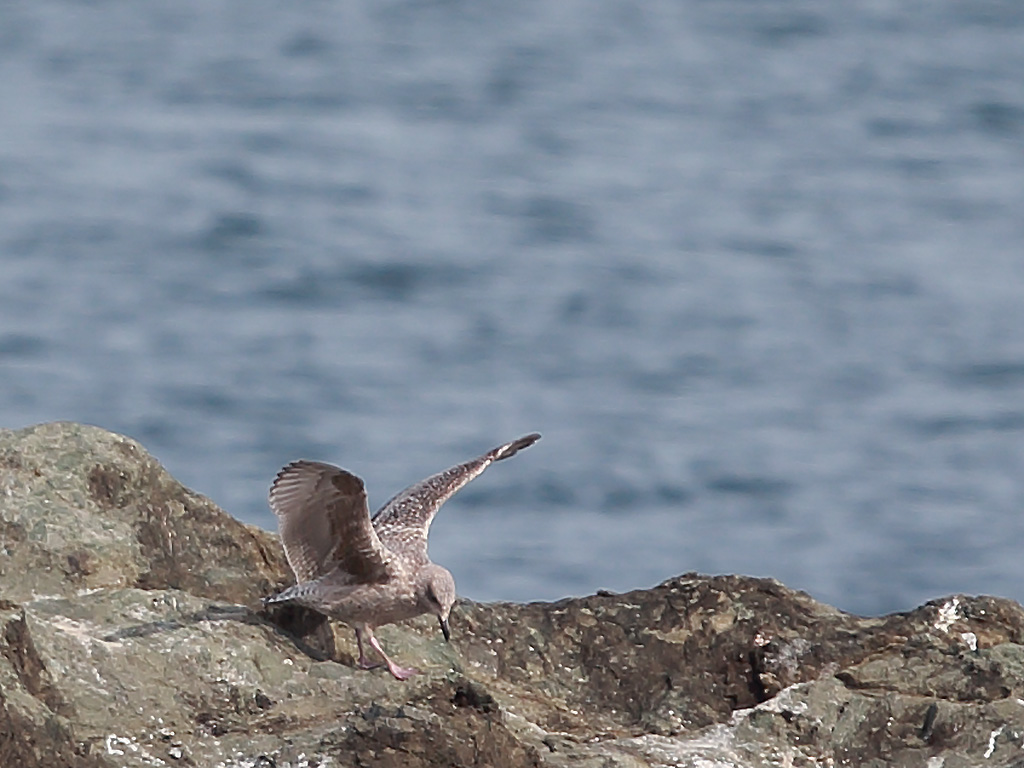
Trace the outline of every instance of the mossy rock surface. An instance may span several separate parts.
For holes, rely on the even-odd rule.
[[[952,595],[903,614],[868,619],[845,614],[769,579],[687,574],[648,590],[531,604],[461,602],[452,617],[452,642],[446,645],[429,617],[378,632],[393,658],[424,670],[409,682],[354,668],[351,631],[294,608],[263,613],[258,599],[290,582],[277,536],[243,524],[177,482],[135,441],[94,427],[57,422],[0,434],[0,765],[26,768],[144,766],[592,766],[596,768],[658,766],[1012,766],[1024,763],[1024,609],[1010,600]]]

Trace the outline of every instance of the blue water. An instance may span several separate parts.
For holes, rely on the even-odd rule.
[[[139,438],[178,478],[246,521],[273,528],[264,493],[278,467],[299,456],[339,463],[363,476],[377,505],[406,484],[530,430],[545,434],[535,447],[491,469],[447,504],[432,530],[431,549],[470,598],[523,600],[642,587],[687,570],[770,575],[847,610],[880,614],[955,591],[1024,598],[1024,13],[1019,0],[838,3],[736,0],[268,3],[261,0],[8,1],[0,9],[0,422],[10,428],[62,418],[94,423]]]

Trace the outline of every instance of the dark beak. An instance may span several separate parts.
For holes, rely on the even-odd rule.
[[[448,620],[444,618],[439,618],[439,624],[445,640],[447,643],[450,639],[450,630]]]

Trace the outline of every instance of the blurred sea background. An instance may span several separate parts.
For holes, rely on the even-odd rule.
[[[580,0],[268,2],[264,0],[7,0],[0,9],[0,427],[61,419],[88,422],[138,438],[179,479],[247,522],[274,528],[265,492],[279,466],[300,456],[340,464],[365,478],[374,508],[405,485],[534,429],[545,436],[535,447],[491,469],[448,503],[432,529],[431,550],[469,598],[529,600],[643,587],[688,570],[771,576],[846,610],[869,614],[900,610],[954,591],[1024,598],[1024,2],[1014,0],[824,3],[801,0]]]

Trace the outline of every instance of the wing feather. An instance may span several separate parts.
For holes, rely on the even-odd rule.
[[[539,434],[533,433],[493,449],[473,460],[454,466],[410,486],[389,500],[374,516],[373,523],[382,542],[390,549],[418,562],[427,562],[427,541],[430,524],[440,507],[460,489],[484,471],[491,463],[511,457],[520,450],[531,445],[540,438]]]
[[[371,583],[384,580],[388,573],[389,553],[382,544],[370,520],[364,484],[360,478],[340,468],[324,463],[302,460],[287,465],[278,474],[269,491],[269,504],[278,519],[279,529],[286,555],[299,583],[314,580],[338,567],[352,577],[353,583]]]

